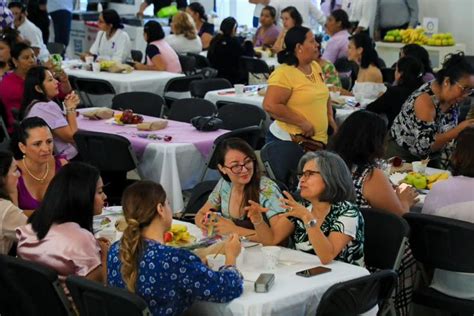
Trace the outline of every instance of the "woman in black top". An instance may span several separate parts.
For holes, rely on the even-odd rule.
[[[205,10],[202,4],[198,2],[190,3],[186,9],[186,12],[193,18],[198,34],[201,39],[203,51],[204,50],[208,49],[211,41],[214,34],[214,25],[207,22],[207,17],[205,13]]]
[[[178,9],[185,9],[187,5],[187,0],[145,0],[140,6],[138,13],[137,11],[137,16],[142,17],[143,17],[143,13],[148,6],[152,4],[153,4],[154,17],[155,16],[156,16],[159,10],[160,10],[164,7],[171,6],[172,2],[176,2],[177,4]]]
[[[232,17],[228,17],[223,20],[220,27],[220,32],[212,40],[209,46],[208,57],[212,67],[218,70],[218,77],[227,79],[232,83],[246,83],[246,72],[240,66],[240,60],[241,56],[247,55],[243,47],[236,37],[237,21]]]
[[[367,110],[380,114],[384,114],[388,120],[388,126],[391,127],[393,121],[400,111],[403,104],[411,94],[414,91],[423,84],[422,74],[423,76],[423,66],[418,60],[412,57],[403,57],[396,63],[395,78],[395,85],[387,89],[385,93],[376,100],[367,106]]]

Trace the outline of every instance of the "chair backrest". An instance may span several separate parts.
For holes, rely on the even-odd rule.
[[[132,60],[136,62],[140,62],[141,63],[143,59],[143,53],[139,50],[131,50],[131,56]]]
[[[211,102],[207,100],[194,98],[186,98],[177,100],[173,103],[169,112],[168,119],[190,123],[191,118],[198,116],[209,116],[215,114],[217,110],[216,106]]]
[[[82,78],[76,77],[75,82],[77,89],[81,95],[84,95],[86,100],[80,100],[84,101],[86,107],[101,106],[110,106],[110,104],[103,104],[104,100],[100,99],[102,104],[96,104],[96,102],[91,99],[91,96],[103,96],[107,95],[114,96],[116,93],[114,88],[111,83],[105,80],[99,79],[86,78]]]
[[[340,57],[342,58],[338,58],[334,63],[334,65],[336,69],[339,73],[347,73],[352,71],[353,70],[353,66],[352,62],[347,59],[347,57]]]
[[[83,161],[95,166],[100,170],[113,172],[120,171],[129,171],[135,169],[137,165],[137,159],[129,140],[123,136],[105,133],[80,130],[73,135],[80,155]]]
[[[469,222],[438,216],[416,213],[407,213],[404,216],[410,226],[410,245],[414,256],[416,260],[431,267],[451,271],[470,273],[474,273],[474,244],[470,241],[474,240],[474,224]]]
[[[127,93],[116,94],[112,100],[112,109],[132,109],[136,113],[156,117],[161,117],[163,110],[164,101],[162,97],[156,94],[149,92],[125,92]]]
[[[192,73],[195,70],[196,66],[196,58],[193,56],[178,54],[179,61],[181,65],[182,71],[184,73],[187,75]]]
[[[393,83],[395,80],[395,69],[391,68],[382,68],[380,69],[383,77],[383,82],[386,83],[393,84]]]
[[[237,103],[228,103],[218,109],[218,117],[224,122],[223,129],[232,130],[245,127],[252,126],[261,126],[266,119],[266,115],[265,111],[261,108],[257,106],[251,104]]]
[[[364,219],[365,228],[364,249],[364,259],[367,266],[379,269],[390,269],[397,270],[399,266],[405,250],[405,245],[409,235],[410,229],[406,221],[402,218],[389,212],[372,208],[360,209]]]
[[[95,282],[79,276],[71,276],[66,279],[66,284],[77,307],[81,316],[93,316],[97,315],[112,316],[118,315],[137,316],[151,315],[146,302],[140,297],[123,289],[110,287],[106,287],[99,282]]]
[[[2,117],[0,117],[0,150],[2,150],[6,151],[10,149],[10,140],[11,142],[10,136],[8,133],[6,125]]]
[[[263,60],[256,58],[252,57],[242,56],[241,59],[243,65],[246,71],[253,74],[267,74],[267,76],[271,72],[267,63]]]
[[[8,271],[17,286],[29,297],[29,301],[34,307],[38,315],[70,315],[70,304],[64,293],[63,289],[59,282],[57,274],[54,270],[30,261],[23,260],[18,258],[2,255],[2,259],[6,264]]]
[[[190,91],[190,86],[191,82],[203,79],[201,75],[195,75],[193,76],[189,76],[172,78],[166,83],[163,94],[165,101],[167,106],[170,107],[172,103],[178,99],[177,97],[170,96],[169,93],[181,93]]]
[[[343,75],[340,75],[339,77],[340,79],[342,88],[349,91],[352,87],[352,81],[351,77]]]
[[[215,187],[218,181],[213,180],[201,182],[194,186],[191,192],[191,195],[187,204],[184,210],[183,215],[180,219],[191,221],[195,215],[207,201],[208,197]]]
[[[209,155],[202,173],[200,179],[200,183],[204,180],[208,168],[213,170],[217,169],[217,163],[216,150],[221,143],[226,139],[234,137],[240,138],[247,142],[253,149],[256,149],[261,135],[261,128],[257,126],[251,126],[234,130],[224,134],[215,139],[211,152]]]
[[[370,310],[387,299],[391,294],[395,285],[397,277],[396,273],[391,270],[381,270],[370,275],[339,283],[332,286],[325,292],[318,306],[316,316],[354,316],[362,314]]]
[[[63,55],[65,52],[65,45],[62,43],[53,42],[49,42],[48,44],[47,42],[47,48],[50,54],[56,54]]]
[[[78,77],[72,75],[68,75],[68,79],[73,90],[78,90],[77,86],[76,81]]]
[[[304,152],[301,146],[293,142],[289,141],[284,142],[280,141],[276,142],[271,142],[264,145],[260,152],[260,155],[266,171],[270,178],[282,183],[292,192],[296,190],[298,185],[297,174],[297,168],[299,161],[304,154]]]
[[[207,67],[211,67],[211,65],[209,61],[206,56],[203,56],[199,54],[191,53],[187,53],[187,55],[195,58],[196,63],[195,67],[199,69],[205,68]]]
[[[199,81],[195,81],[191,82],[190,86],[189,86],[192,97],[200,98],[204,98],[205,94],[209,91],[219,90],[228,88],[232,88],[234,86],[227,79],[221,78],[215,78],[211,79],[204,79]]]

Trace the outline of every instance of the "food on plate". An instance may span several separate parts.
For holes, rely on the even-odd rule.
[[[98,63],[100,64],[100,69],[103,70],[108,70],[108,69],[116,64],[116,62],[111,60],[102,60]]]
[[[100,224],[101,226],[105,226],[109,224],[110,222],[111,224],[111,219],[109,217],[105,217],[101,220]]]
[[[134,114],[132,110],[128,109],[125,109],[120,115],[120,113],[114,116],[115,122],[119,124],[139,124],[143,122],[143,116],[136,114]]]
[[[128,225],[127,224],[125,218],[122,217],[116,220],[115,225],[116,230],[120,232],[124,232]]]
[[[418,189],[431,189],[434,184],[436,182],[448,179],[450,173],[446,172],[441,172],[430,175],[426,175],[416,172],[409,172],[401,182],[411,185]]]
[[[433,34],[431,38],[427,40],[427,45],[434,46],[454,46],[456,42],[451,33],[435,33],[437,34]]]
[[[170,231],[164,233],[164,240],[167,245],[174,246],[182,246],[187,245],[195,241],[196,238],[189,233],[186,225],[180,224],[172,224]]]

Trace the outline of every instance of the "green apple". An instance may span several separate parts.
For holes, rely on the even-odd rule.
[[[398,34],[395,38],[396,43],[397,42],[401,42],[402,41],[402,37],[399,35]]]
[[[413,181],[415,180],[415,176],[413,174],[409,174],[405,177],[404,182],[410,185],[413,185]]]
[[[447,39],[443,39],[442,42],[443,47],[444,46],[448,46],[449,44],[449,40]]]
[[[391,35],[386,35],[384,38],[385,41],[389,42],[393,42],[395,41],[395,37]]]
[[[451,39],[448,39],[448,45],[451,46],[455,45],[455,40],[453,38],[449,38]]]
[[[413,180],[413,185],[418,189],[425,189],[427,186],[427,181],[426,177],[422,176],[420,177],[418,177]]]

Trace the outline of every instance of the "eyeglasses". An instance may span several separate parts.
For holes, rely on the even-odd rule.
[[[245,163],[242,164],[237,164],[230,166],[225,166],[224,164],[224,167],[230,169],[234,174],[238,174],[242,172],[243,168],[244,167],[245,167],[247,171],[253,169],[253,167],[254,161],[250,159],[243,162]]]
[[[455,82],[456,85],[461,88],[462,92],[462,94],[468,96],[466,95],[471,95],[473,93],[474,89],[470,87],[465,87],[458,82]]]
[[[316,174],[320,174],[320,171],[307,170],[300,173],[297,175],[299,181],[300,180],[303,178],[307,179],[308,178]]]

